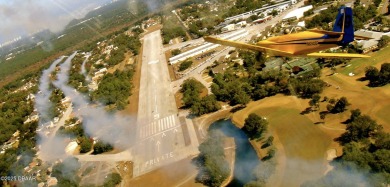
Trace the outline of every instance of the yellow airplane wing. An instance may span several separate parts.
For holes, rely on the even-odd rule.
[[[374,38],[362,36],[356,35],[354,35],[354,39],[363,40],[369,40]]]
[[[337,32],[329,31],[321,30],[313,29],[309,29],[308,31],[316,33],[323,34],[332,35],[339,36],[345,33],[341,32]]]
[[[366,58],[370,57],[370,56],[359,54],[343,53],[310,53],[305,55],[309,57],[324,58]]]
[[[260,46],[246,43],[228,40],[221,39],[213,37],[207,36],[205,36],[204,39],[206,41],[212,43],[224,45],[238,48],[242,49],[246,49],[258,51],[263,52],[267,52],[268,54],[285,56],[289,56],[293,55],[292,53],[284,51],[274,49]]]

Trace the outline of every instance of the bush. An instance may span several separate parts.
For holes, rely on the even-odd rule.
[[[179,71],[183,71],[189,68],[193,63],[193,61],[189,60],[182,62],[179,67]]]
[[[93,151],[94,149],[93,154],[99,154],[113,150],[113,147],[109,144],[103,143],[102,141],[98,141],[94,146]]]

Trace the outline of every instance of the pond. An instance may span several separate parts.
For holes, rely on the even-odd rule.
[[[259,163],[260,162],[254,149],[250,143],[246,134],[242,130],[238,128],[233,124],[231,120],[219,120],[211,125],[209,129],[215,129],[220,131],[227,137],[234,138],[236,146],[234,173],[234,178],[228,186],[234,187],[238,186],[242,186],[254,179],[253,178],[252,172]]]

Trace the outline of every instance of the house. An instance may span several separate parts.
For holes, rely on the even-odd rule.
[[[63,104],[70,103],[71,101],[72,100],[68,97],[66,97],[62,99],[61,102]]]
[[[360,36],[372,38],[373,39],[368,40],[364,40],[358,41],[358,46],[361,46],[363,53],[365,53],[369,52],[378,48],[378,42],[383,35],[387,35],[390,33],[385,33],[372,31],[364,30],[359,30],[354,33],[356,36]]]
[[[51,187],[52,186],[57,186],[58,181],[56,177],[50,177],[47,181],[47,186]]]
[[[222,73],[229,67],[227,63],[223,63],[221,64],[220,64],[213,68],[211,70],[214,75],[220,73]]]
[[[237,23],[236,23],[235,27],[238,28],[243,27],[247,25],[247,22],[245,21],[241,21]]]

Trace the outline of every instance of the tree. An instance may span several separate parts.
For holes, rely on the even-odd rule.
[[[381,69],[380,71],[376,68],[371,66],[366,68],[365,78],[369,80],[369,86],[373,86],[374,87],[379,86],[383,86],[389,83],[390,81],[390,63],[384,63],[381,65]]]
[[[116,173],[112,173],[108,175],[107,176],[103,185],[105,187],[114,187],[119,184],[120,184],[122,180],[122,176],[121,178],[120,174]]]
[[[66,159],[61,163],[59,163],[53,166],[52,175],[52,176],[57,178],[58,182],[57,186],[64,187],[70,187],[74,186],[74,187],[78,186],[80,179],[77,174],[77,173],[80,168],[80,164],[76,158],[71,157]]]
[[[191,107],[191,113],[199,116],[204,114],[214,112],[220,109],[221,107],[217,100],[216,99],[215,95],[210,95],[203,97],[199,102],[195,102]]]
[[[347,125],[346,132],[342,134],[340,138],[339,139],[340,142],[345,144],[350,142],[353,141],[357,142],[363,139],[365,139],[371,137],[381,130],[382,127],[380,126],[373,120],[368,116],[364,115],[358,117],[353,121]]]
[[[189,68],[193,63],[193,61],[189,60],[185,60],[187,61],[182,62],[179,67],[179,71],[183,71]]]
[[[196,177],[196,181],[200,182],[207,186],[211,186],[215,187],[220,186],[225,179],[226,179],[229,174],[230,170],[229,165],[226,160],[225,157],[223,145],[223,136],[221,132],[210,128],[207,139],[202,143],[198,147],[200,154],[193,160],[195,163],[199,170],[198,174]]]
[[[261,137],[263,133],[267,131],[268,123],[268,121],[254,113],[251,113],[245,120],[244,126],[243,129],[246,133],[250,139],[256,139]]]
[[[336,103],[334,107],[333,106],[331,110],[330,111],[330,112],[335,113],[339,113],[344,112],[347,106],[350,105],[347,100],[346,97],[341,97]]]
[[[380,48],[380,49],[386,46],[390,41],[390,37],[386,35],[383,35],[378,42],[378,48]]]
[[[90,151],[92,147],[92,143],[91,139],[88,139],[90,138],[83,136],[85,137],[79,138],[80,152],[81,153],[86,153]]]
[[[175,49],[171,51],[173,57],[174,56],[175,56],[181,53],[181,50],[179,49]]]
[[[311,97],[313,98],[309,101],[309,105],[312,107],[318,108],[317,107],[319,106],[319,102],[321,98],[321,96],[319,94],[315,94]]]
[[[365,73],[365,77],[369,80],[375,82],[378,80],[379,76],[379,71],[376,67],[370,66],[366,68]]]
[[[265,148],[271,146],[273,142],[274,138],[273,136],[269,136],[265,141],[262,147],[260,148]]]
[[[250,98],[247,93],[243,91],[239,91],[238,93],[234,94],[232,101],[232,105],[238,104],[243,105],[245,106],[250,100]]]
[[[204,87],[204,85],[198,81],[194,79],[186,79],[181,86],[180,92],[183,93],[183,97],[182,99],[183,103],[186,107],[190,107],[195,103],[199,102],[200,100],[200,94],[202,90]]]
[[[93,154],[99,154],[113,150],[113,147],[109,144],[107,144],[101,141],[99,141],[94,145],[93,150]]]
[[[360,109],[354,109],[356,110],[351,110],[351,115],[349,121],[352,122],[356,120],[357,118],[361,116],[361,112]]]
[[[273,11],[272,9],[271,15],[274,16],[278,15],[278,11],[274,9]]]

